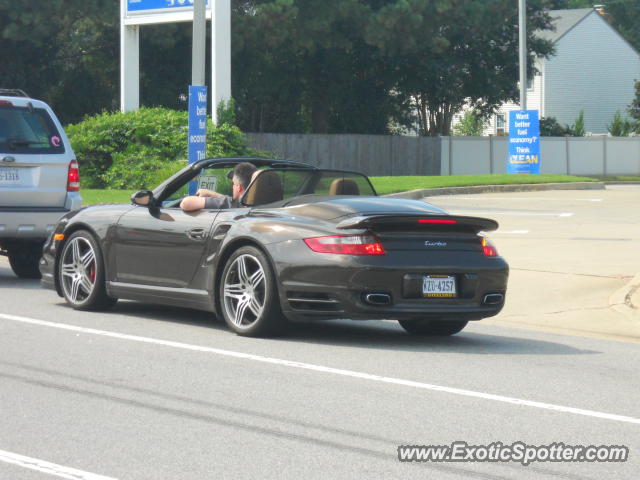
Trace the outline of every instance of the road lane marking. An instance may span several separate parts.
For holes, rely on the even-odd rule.
[[[31,318],[0,313],[0,318],[11,321],[72,331],[101,336],[164,346],[192,351],[210,353],[218,355],[249,360],[270,364],[319,372],[378,382],[452,394],[541,409],[573,414],[613,421],[635,424],[640,424],[640,418],[626,416],[522,399],[487,393],[431,384],[421,382],[354,371],[252,354],[153,338],[126,334],[40,320]]]
[[[548,213],[536,212],[514,211],[481,211],[471,210],[473,211],[465,210],[451,209],[449,213],[453,213],[457,215],[467,215],[471,216],[480,214],[483,215],[492,215],[515,216],[541,216],[564,217],[570,217],[575,214],[572,212]]]
[[[481,198],[475,197],[449,196],[447,197],[463,200],[474,200],[472,201],[483,200],[487,201],[496,200],[505,200],[512,201],[516,200],[527,201],[563,201],[561,202],[570,201],[602,202],[604,200],[600,198],[550,198],[546,197],[542,198],[534,197],[512,197],[514,198],[506,197],[485,197]]]
[[[512,231],[504,230],[498,230],[494,232],[492,232],[492,235],[499,234],[528,234],[529,232],[529,230],[510,230]]]
[[[112,477],[108,477],[60,465],[35,458],[21,455],[2,450],[0,450],[0,461],[29,469],[34,470],[61,478],[73,480],[117,480]]]

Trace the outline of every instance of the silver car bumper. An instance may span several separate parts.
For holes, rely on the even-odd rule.
[[[81,196],[76,192],[70,192],[67,196],[64,208],[32,207],[0,207],[0,240],[44,240],[50,235],[58,221],[61,217],[70,211],[79,209],[82,204]]]

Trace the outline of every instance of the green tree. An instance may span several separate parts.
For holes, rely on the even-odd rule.
[[[584,112],[585,111],[581,110],[575,122],[572,126],[567,126],[566,128],[567,134],[576,137],[581,137],[585,135],[584,116]]]
[[[569,134],[568,127],[564,127],[559,123],[555,117],[540,117],[540,136],[564,136]]]
[[[467,110],[460,120],[460,122],[453,127],[453,134],[457,136],[482,136],[485,124],[485,120],[479,113],[472,110]]]
[[[631,103],[628,107],[628,112],[633,120],[634,125],[634,130],[640,134],[640,80],[636,80],[634,87],[635,87],[635,96]]]
[[[233,90],[238,106],[238,123],[244,129],[252,131],[306,131],[320,133],[342,132],[363,133],[387,133],[388,120],[397,103],[391,94],[391,67],[384,62],[377,49],[364,41],[363,32],[372,4],[381,1],[348,0],[234,0],[233,5]]]
[[[518,24],[518,12],[511,0],[486,0],[482,2],[470,0],[396,0],[383,3],[367,24],[366,39],[386,55],[386,61],[394,66],[396,74],[394,89],[404,101],[414,105],[420,135],[448,135],[453,115],[469,104],[482,115],[488,115],[504,101],[517,99],[518,57],[518,30],[513,26]],[[551,27],[546,0],[530,0],[528,4],[527,23],[530,72],[534,56],[544,56],[553,53],[550,42],[538,38],[533,32]]]
[[[586,8],[590,8],[594,6],[594,0],[551,0],[547,3],[549,3],[548,8],[553,9],[567,9]]]
[[[636,50],[640,50],[640,1],[636,0],[608,0],[605,4],[606,17],[613,27],[621,33],[622,35]]]
[[[630,134],[633,129],[632,122],[628,118],[624,117],[619,110],[618,110],[614,116],[613,120],[607,127],[610,134],[617,137],[626,136]]]
[[[0,77],[3,87],[21,88],[34,97],[43,99],[51,104],[65,123],[81,118],[85,113],[107,108],[113,108],[119,88],[119,2],[115,0],[51,0],[46,3],[31,1],[0,0],[0,49],[3,58],[0,64]]]

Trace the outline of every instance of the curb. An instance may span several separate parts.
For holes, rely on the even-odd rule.
[[[634,320],[640,320],[640,272],[633,279],[624,286],[612,294],[609,299],[609,306],[614,310]]]
[[[470,194],[501,192],[519,192],[534,191],[557,190],[601,190],[605,189],[605,182],[569,182],[565,183],[520,184],[498,185],[488,185],[457,187],[452,187],[421,189],[395,193],[384,195],[385,197],[394,198],[420,199],[424,197],[443,195]]]

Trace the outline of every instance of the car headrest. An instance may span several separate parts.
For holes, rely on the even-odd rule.
[[[256,176],[249,188],[244,202],[251,205],[261,205],[283,200],[283,189],[281,179],[277,172],[263,170],[256,173]]]
[[[359,189],[357,183],[353,180],[344,178],[334,179],[330,186],[329,193],[331,195],[360,195]]]

